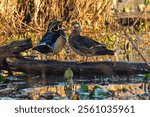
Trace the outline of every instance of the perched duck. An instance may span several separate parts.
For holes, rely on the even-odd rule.
[[[64,47],[66,43],[66,37],[65,33],[62,28],[62,21],[60,21],[55,19],[51,21],[48,27],[48,29],[44,36],[43,36],[41,40],[33,49],[34,50],[36,50],[43,54],[53,55],[56,54],[61,51]]]
[[[95,41],[90,38],[86,36],[81,36],[80,33],[82,31],[81,26],[79,22],[73,22],[72,25],[72,31],[69,37],[69,44],[73,51],[79,55],[82,56],[90,57],[93,56],[108,55],[114,55],[115,51],[107,49],[105,44],[100,44],[99,42]]]

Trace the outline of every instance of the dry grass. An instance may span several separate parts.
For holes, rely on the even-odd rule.
[[[26,33],[27,31],[40,32],[44,30],[45,32],[45,29],[50,19],[55,18],[59,19],[63,19],[65,27],[71,26],[68,24],[70,23],[75,20],[76,20],[80,21],[83,27],[83,30],[85,27],[88,31],[89,29],[94,30],[102,28],[106,19],[107,18],[108,18],[110,14],[110,10],[112,3],[110,0],[104,0],[106,1],[100,0],[89,0],[87,3],[87,0],[27,0],[29,1],[23,0],[1,0],[0,6],[1,24],[0,26],[3,27],[1,33],[14,34],[22,33]]]
[[[47,25],[50,19],[55,18],[64,20],[63,25],[65,28],[69,28],[72,21],[80,21],[82,25],[83,29],[83,30],[82,34],[85,35],[89,36],[100,42],[105,43],[107,44],[109,48],[117,49],[122,50],[126,40],[124,36],[117,26],[115,21],[114,20],[111,16],[111,8],[113,5],[113,1],[111,0],[56,0],[0,0],[0,36],[1,40],[0,41],[0,45],[5,44],[11,41],[31,37],[34,45],[36,44],[47,29]],[[76,58],[77,60],[81,60],[82,58],[71,52],[68,46],[66,46],[66,48],[60,53],[59,54],[59,58],[65,60],[63,59],[68,60]],[[92,59],[93,61],[98,60],[110,59],[112,58],[107,56],[105,57],[93,57]],[[145,42],[141,39],[141,44],[145,45],[149,45],[147,46],[143,48],[149,48],[149,46],[150,45],[149,40]],[[108,35],[111,39],[111,41],[107,42],[105,40]],[[110,25],[106,28],[105,22],[108,21]],[[146,55],[149,56],[148,52],[146,49]],[[67,31],[67,35],[71,32]],[[147,35],[146,38],[149,38],[149,35]],[[36,53],[31,51],[30,54],[34,53]],[[123,60],[122,56],[120,59]]]

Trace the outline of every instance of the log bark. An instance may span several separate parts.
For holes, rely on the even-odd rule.
[[[20,53],[25,51],[26,50],[30,49],[32,46],[32,42],[30,38],[27,39],[18,41],[14,41],[8,44],[1,46],[0,47],[0,60],[2,60],[9,57],[14,57],[18,55]]]
[[[26,58],[19,58],[7,63],[9,63],[11,70],[16,71],[24,72],[28,74],[64,74],[65,70],[69,67],[71,67],[71,68],[75,74],[88,75],[93,74],[93,75],[97,74],[110,75],[116,74],[125,75],[140,74],[138,73],[143,74],[150,73],[150,68],[146,63],[130,62],[125,62],[121,61],[117,62],[104,61],[98,62],[78,62],[64,61],[46,60],[38,60]]]
[[[8,71],[8,75],[12,76],[13,75],[12,71],[9,66],[9,65],[6,60],[6,58],[13,57],[18,57],[21,51],[22,52],[26,50],[31,48],[32,46],[32,42],[30,38],[28,39],[27,39],[19,41],[14,41],[8,44],[1,46],[0,47],[0,73],[3,67],[5,69]]]

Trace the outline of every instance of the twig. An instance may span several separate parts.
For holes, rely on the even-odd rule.
[[[39,31],[30,26],[23,22],[19,20],[17,21],[19,22],[27,27],[32,30],[36,32],[40,32]]]

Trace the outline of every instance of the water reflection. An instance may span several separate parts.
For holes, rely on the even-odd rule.
[[[74,83],[80,83],[78,84],[85,83],[93,83],[98,84],[96,83],[103,84],[107,83],[111,84],[115,84],[132,83],[138,83],[142,82],[142,80],[144,76],[145,75],[140,74],[138,75],[119,75],[121,76],[115,75],[107,75],[109,76],[105,75],[106,76],[96,75],[93,76],[89,75],[83,76],[75,75],[74,78]],[[28,76],[23,75],[19,76],[15,76],[17,77],[15,81],[14,78],[9,78],[9,82],[12,82],[13,84],[17,83],[15,84],[25,85],[22,87],[26,87],[31,88],[42,86],[41,87],[45,86],[49,86],[62,85],[62,84],[65,80],[63,76],[61,75],[57,75],[53,76],[55,75],[43,76],[30,76],[32,75]]]
[[[33,75],[27,76],[23,75],[19,75],[14,77],[9,77],[4,81],[6,82],[1,83],[0,92],[0,99],[11,99],[9,98],[16,99],[66,99],[66,93],[64,89],[65,86],[64,77],[59,75],[39,76],[31,76]],[[142,84],[144,75],[140,74],[139,75],[125,76],[113,76],[115,75],[105,76],[98,75],[90,76],[81,76],[75,75],[74,78],[74,86],[72,90],[73,92],[76,92],[81,86],[81,84],[85,84],[88,86],[88,90],[91,91],[92,91],[95,86],[99,86],[108,87],[109,85],[109,90],[114,92],[115,95],[119,96],[123,96],[123,93],[125,93],[119,89],[122,89],[128,91],[130,90],[130,93],[132,90],[132,95],[134,94],[143,94],[144,92],[143,88],[139,88]],[[84,96],[83,94],[89,94],[89,92],[84,92],[80,98],[78,96],[74,94],[73,98],[78,99],[83,99],[87,98],[82,96]],[[135,92],[135,90],[137,90],[136,93]]]

